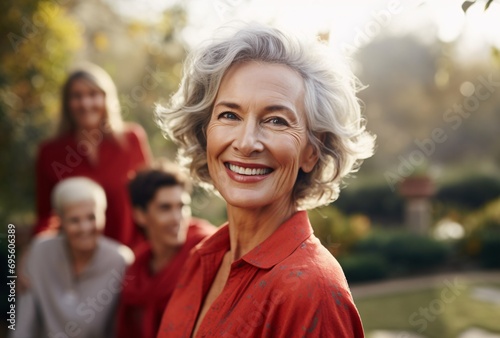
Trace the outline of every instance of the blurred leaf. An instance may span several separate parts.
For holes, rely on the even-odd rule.
[[[493,60],[499,65],[500,65],[500,49],[497,48],[493,46],[491,50]]]
[[[472,6],[475,2],[475,0],[473,1],[466,1],[462,4],[462,8],[464,12],[465,14],[471,5]],[[492,0],[488,0],[490,1]]]
[[[107,49],[109,45],[109,41],[108,38],[104,32],[97,32],[94,36],[93,42],[95,47],[98,51],[103,51]]]
[[[485,5],[485,9],[483,10],[487,10],[493,1],[494,0],[488,0],[486,4]]]
[[[25,0],[17,2],[9,1],[0,3],[0,13],[4,13],[0,22],[0,35],[7,37],[0,41],[0,105],[0,163],[9,163],[0,167],[0,179],[3,183],[0,193],[0,218],[13,222],[22,218],[30,222],[25,216],[34,213],[34,159],[37,147],[41,140],[48,137],[59,107],[59,89],[66,75],[66,68],[81,45],[81,31],[75,20],[68,15],[64,7],[52,1]]]

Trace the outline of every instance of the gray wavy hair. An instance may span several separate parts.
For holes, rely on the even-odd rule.
[[[156,106],[156,120],[163,132],[179,146],[179,161],[188,168],[195,182],[209,189],[213,189],[212,181],[208,171],[206,129],[211,117],[213,106],[222,78],[230,67],[239,62],[258,61],[285,65],[298,72],[303,78],[305,91],[304,98],[308,138],[319,157],[318,161],[312,171],[307,174],[300,169],[293,190],[293,199],[299,209],[313,208],[332,202],[338,198],[342,179],[351,173],[357,171],[362,161],[373,154],[375,137],[365,130],[365,122],[361,115],[360,103],[356,95],[360,87],[359,82],[351,71],[346,62],[335,56],[331,49],[316,40],[299,39],[275,28],[250,23],[228,37],[214,40],[191,53],[185,62],[183,78],[179,89],[172,97],[167,106]]]

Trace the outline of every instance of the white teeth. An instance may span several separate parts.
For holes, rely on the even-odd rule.
[[[262,175],[267,174],[271,172],[271,169],[267,168],[246,168],[238,166],[231,164],[229,164],[229,169],[234,172],[243,175],[249,175],[247,176],[256,175]]]

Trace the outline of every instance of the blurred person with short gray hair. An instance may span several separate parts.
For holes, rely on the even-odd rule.
[[[60,233],[37,236],[31,244],[23,265],[24,272],[29,282],[29,288],[18,295],[18,313],[16,330],[11,333],[12,338],[42,337],[59,338],[75,337],[86,338],[108,338],[114,335],[114,319],[125,268],[132,263],[134,256],[129,248],[101,234],[105,223],[105,213],[107,205],[106,196],[101,186],[86,177],[74,177],[63,180],[56,185],[52,194],[52,205],[60,224]]]

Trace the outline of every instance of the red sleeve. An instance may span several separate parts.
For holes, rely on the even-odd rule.
[[[36,182],[36,203],[37,219],[33,230],[33,234],[37,234],[44,231],[54,228],[54,217],[52,212],[50,196],[55,184],[50,178],[48,174],[49,169],[46,163],[47,161],[43,145],[39,149],[38,157],[37,157],[35,170]]]
[[[285,306],[281,310],[285,310],[279,315],[283,322],[278,331],[273,333],[273,337],[280,338],[286,338],[296,336],[299,331],[301,337],[314,338],[364,338],[362,323],[348,290],[333,288],[323,295],[315,294],[311,300],[306,297],[300,298],[290,297],[295,304],[291,304],[288,299],[283,300]]]
[[[133,140],[132,157],[132,162],[135,170],[139,169],[144,166],[149,166],[152,161],[152,155],[148,140],[147,134],[141,126],[137,124],[131,124],[130,127],[130,132],[132,135]]]

